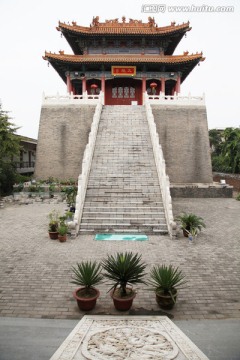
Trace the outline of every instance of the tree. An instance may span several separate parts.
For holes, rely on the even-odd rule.
[[[215,155],[219,155],[221,153],[222,143],[222,137],[219,131],[220,130],[215,129],[211,129],[210,131],[209,129],[209,136],[210,146],[212,150],[212,151]]]
[[[223,142],[222,149],[222,153],[224,157],[225,157],[228,164],[231,169],[232,173],[240,173],[240,129],[238,128],[226,128],[223,133],[224,140]]]
[[[223,132],[215,129],[209,131],[209,137],[210,143],[212,150],[212,162],[213,170],[216,171],[231,173],[240,173],[240,128],[226,128]]]
[[[17,128],[14,124],[9,121],[10,119],[7,112],[2,110],[2,107],[0,103],[0,196],[9,193],[12,189],[12,185],[14,184],[16,176],[16,169],[13,161],[13,157],[19,154],[20,148],[20,141],[16,135]]]

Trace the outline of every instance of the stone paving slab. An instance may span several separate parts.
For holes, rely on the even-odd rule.
[[[93,235],[82,235],[74,239],[68,239],[66,243],[50,240],[47,233],[48,221],[47,215],[54,208],[63,212],[66,204],[47,204],[37,203],[26,205],[10,205],[0,210],[0,316],[4,317],[74,319],[80,319],[84,313],[80,312],[72,296],[75,287],[71,282],[71,266],[84,259],[101,260],[107,255],[126,250],[141,253],[149,268],[152,264],[164,263],[179,266],[186,275],[188,281],[188,288],[180,290],[176,307],[167,313],[175,319],[213,319],[240,318],[240,253],[239,249],[240,235],[240,202],[233,199],[175,199],[173,203],[175,216],[182,211],[192,212],[203,217],[207,226],[194,243],[190,244],[181,234],[177,240],[170,240],[168,236],[149,236],[149,241],[143,242],[103,242],[95,241]],[[157,305],[153,293],[140,285],[133,306],[133,311],[138,314],[162,315],[161,311]],[[101,294],[96,307],[90,314],[119,314],[114,308],[108,293],[109,286],[105,283],[98,286]]]
[[[0,317],[0,360],[49,360],[72,330],[77,324],[79,320],[36,319],[32,318],[28,319]],[[227,319],[221,320],[174,320],[174,322],[200,349],[210,360],[240,360],[240,346],[239,341],[240,325],[240,321],[236,319]]]
[[[157,360],[161,359],[170,360],[209,360],[200,350],[168,317],[164,316],[101,316],[85,315],[80,321],[54,354],[50,360],[63,360],[67,359],[78,360],[82,360],[86,359],[91,360],[103,360],[148,359]]]

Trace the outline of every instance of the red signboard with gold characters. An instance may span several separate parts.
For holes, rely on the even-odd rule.
[[[135,76],[136,74],[136,66],[112,66],[111,68],[111,72],[113,76]]]

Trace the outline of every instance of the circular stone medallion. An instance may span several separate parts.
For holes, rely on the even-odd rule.
[[[125,359],[137,360],[141,359],[148,360],[170,360],[175,358],[178,354],[178,348],[168,335],[168,334],[162,331],[140,327],[125,326],[123,327],[113,327],[89,333],[83,342],[82,347],[82,353],[88,360],[127,360]]]

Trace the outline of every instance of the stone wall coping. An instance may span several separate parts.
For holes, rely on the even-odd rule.
[[[148,99],[151,105],[160,105],[189,106],[205,106],[205,93],[201,96],[192,96],[190,92],[187,96],[186,96],[178,94],[170,95],[164,95],[166,94],[160,92],[160,94],[158,95],[148,95]]]

